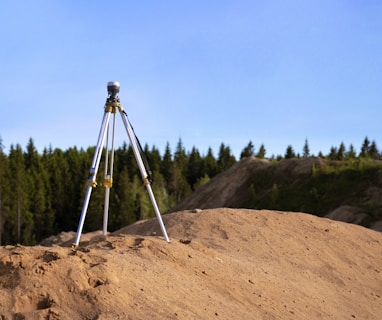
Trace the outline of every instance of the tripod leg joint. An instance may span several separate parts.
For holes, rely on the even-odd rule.
[[[88,186],[95,188],[97,186],[97,182],[95,180],[89,179],[87,185],[88,183]]]
[[[150,184],[149,178],[147,176],[143,178],[143,182],[144,186],[146,186]]]
[[[95,174],[96,176],[95,168],[91,168],[90,173],[88,177],[88,181],[87,185],[93,187],[94,189],[97,185],[96,179]]]
[[[110,177],[108,177],[104,179],[103,183],[103,187],[106,188],[111,188],[113,183],[113,179]]]
[[[116,113],[116,109],[118,108],[122,113],[123,109],[120,103],[115,101],[111,101],[106,103],[104,111],[107,112]]]

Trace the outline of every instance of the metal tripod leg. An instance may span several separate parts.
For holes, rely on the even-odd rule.
[[[104,116],[101,124],[101,128],[99,133],[98,140],[96,148],[91,166],[89,175],[88,180],[88,185],[84,201],[80,219],[75,240],[73,247],[78,246],[83,227],[88,206],[92,190],[96,185],[96,177],[98,170],[99,166],[106,134],[108,130],[111,112],[104,112]]]
[[[106,150],[105,167],[104,180],[103,184],[105,188],[105,198],[104,207],[103,228],[103,235],[106,236],[107,234],[108,216],[109,204],[110,188],[112,187],[113,179],[113,175],[114,153],[114,145],[115,127],[116,121],[115,114],[116,116],[115,109],[111,112],[113,112],[113,122],[111,142],[112,142],[110,154],[108,148],[109,132],[107,133],[106,142]],[[110,167],[109,164],[109,153],[110,155]]]
[[[168,242],[170,241],[168,236],[158,207],[148,179],[148,175],[144,165],[135,140],[133,130],[128,120],[125,112],[120,108],[119,110],[126,130],[137,162],[139,167],[142,178],[147,190],[155,212],[156,216],[161,228],[162,233],[166,241]]]

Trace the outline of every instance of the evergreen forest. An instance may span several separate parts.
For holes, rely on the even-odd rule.
[[[31,137],[25,150],[18,144],[11,146],[6,154],[0,138],[0,245],[12,244],[35,245],[48,236],[64,231],[76,231],[88,182],[89,171],[96,147],[90,147],[85,150],[73,147],[66,150],[45,148],[41,155],[37,150]],[[173,153],[168,142],[162,156],[156,147],[144,146],[142,154],[150,167],[145,167],[152,172],[153,179],[152,188],[160,210],[163,214],[213,177],[227,169],[237,162],[228,145],[221,144],[216,158],[211,149],[203,156],[195,146],[187,152],[180,138]],[[113,183],[110,195],[108,231],[114,231],[138,220],[154,217],[155,213],[143,184],[137,163],[130,145],[126,143],[114,151]],[[85,221],[83,232],[102,229],[104,198],[104,189],[102,185],[104,170],[103,155],[97,177],[98,186],[93,189]],[[327,155],[320,153],[316,156],[331,160],[350,161],[361,158],[376,159],[382,158],[375,141],[370,141],[366,136],[358,154],[352,144],[348,148],[342,143],[337,147],[332,147]],[[266,159],[277,161],[290,158],[310,157],[309,145],[306,139],[301,154],[295,152],[292,146],[288,146],[284,155],[272,156]],[[266,158],[266,150],[263,144],[256,151],[253,144],[250,140],[240,153],[240,158],[251,156]]]

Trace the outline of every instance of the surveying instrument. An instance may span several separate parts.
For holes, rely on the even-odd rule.
[[[103,220],[103,235],[107,236],[107,230],[109,202],[110,188],[112,187],[113,177],[114,147],[114,138],[116,119],[117,108],[120,114],[128,136],[135,157],[140,171],[143,182],[147,190],[163,235],[166,241],[170,242],[158,207],[151,187],[152,178],[148,174],[144,165],[137,143],[138,140],[124,110],[121,105],[118,95],[120,87],[119,82],[108,82],[107,87],[108,96],[105,105],[103,118],[94,155],[89,174],[87,188],[75,241],[71,247],[77,247],[79,243],[92,190],[97,186],[96,178],[104,145],[105,147],[105,170],[103,184],[105,191],[104,213]],[[111,148],[109,151],[109,138],[111,130]],[[110,127],[110,122],[111,114],[113,119],[112,127]]]

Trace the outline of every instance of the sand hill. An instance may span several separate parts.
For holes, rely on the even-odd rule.
[[[46,241],[44,246],[27,247],[21,246],[8,246],[0,248],[0,319],[7,319],[370,319],[382,319],[382,233],[355,225],[299,213],[218,208],[214,209],[178,212],[162,216],[172,242],[164,242],[156,219],[136,223],[105,237],[95,233],[83,235],[79,247],[75,249],[70,248],[74,233],[61,234]]]
[[[344,166],[344,162],[327,160],[316,157],[287,159],[277,162],[251,157],[242,159],[231,167],[213,178],[190,195],[171,208],[170,213],[195,208],[208,209],[225,207],[238,208],[274,209],[274,206],[264,199],[274,192],[273,185],[279,185],[279,192],[283,189],[285,198],[289,199],[289,207],[293,202],[293,208],[287,209],[287,205],[280,206],[282,210],[289,210],[299,212],[317,213],[318,209],[310,211],[303,209],[311,205],[312,197],[317,191],[313,184],[305,183],[312,180],[312,170],[332,169]],[[354,173],[350,168],[341,172],[348,177],[345,183],[338,178],[339,174],[335,174],[330,179],[329,185],[321,186],[321,194],[315,201],[326,208],[320,215],[335,220],[362,225],[378,231],[382,231],[382,222],[381,218],[382,206],[382,178],[381,169],[382,161],[374,161],[374,168],[370,169],[369,174],[375,178],[363,177]],[[256,203],[249,203],[253,192],[257,193],[262,204]],[[331,205],[325,203],[327,198],[331,198]],[[285,193],[285,189],[290,189],[290,193]]]

